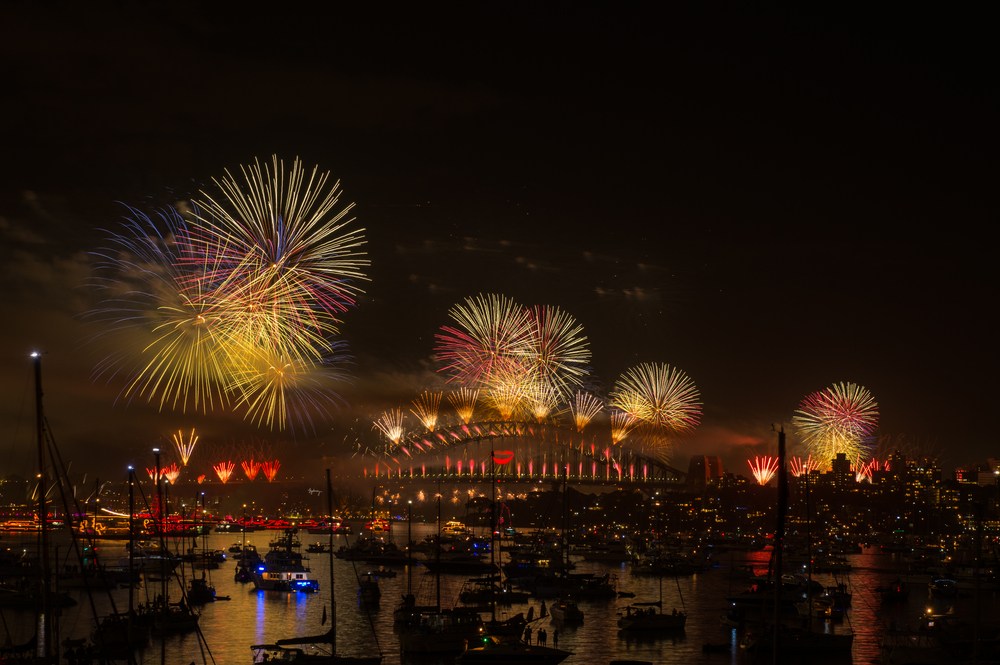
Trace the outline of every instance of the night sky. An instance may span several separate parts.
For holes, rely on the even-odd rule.
[[[31,471],[34,437],[31,350],[42,349],[46,412],[59,447],[78,469],[109,476],[131,463],[150,467],[149,451],[179,429],[199,428],[205,464],[226,446],[255,440],[289,464],[348,449],[349,425],[371,434],[370,420],[435,385],[434,336],[454,304],[480,293],[502,293],[526,305],[558,305],[582,323],[593,356],[593,385],[606,391],[623,371],[642,362],[678,366],[696,382],[705,408],[701,426],[678,443],[673,465],[686,470],[689,454],[721,454],[728,468],[747,474],[746,457],[776,452],[775,425],[787,427],[803,396],[843,381],[863,385],[878,401],[880,446],[940,455],[946,469],[1000,457],[993,421],[998,392],[994,326],[997,121],[996,45],[985,16],[921,13],[911,4],[892,16],[830,8],[779,12],[752,8],[647,10],[618,3],[439,3],[345,9],[342,3],[318,3],[323,12],[278,5],[256,14],[243,3],[10,3],[0,8],[4,166],[0,179],[0,221],[3,312],[0,399],[4,473]],[[194,196],[214,179],[272,154],[332,173],[365,233],[370,280],[357,307],[343,317],[342,335],[354,354],[353,382],[336,388],[346,405],[313,435],[254,430],[235,416],[193,416],[115,401],[123,382],[91,379],[97,361],[82,314],[95,304],[87,284],[92,254],[124,217],[123,203],[149,211]]]

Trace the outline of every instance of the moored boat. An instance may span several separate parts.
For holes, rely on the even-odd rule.
[[[581,625],[584,621],[584,614],[575,601],[570,598],[563,597],[553,603],[548,609],[553,621],[557,623],[573,625]]]
[[[297,550],[298,542],[293,529],[286,529],[283,536],[272,541],[270,550],[265,554],[264,559],[253,571],[253,582],[257,590],[287,592],[302,592],[313,593],[319,591],[319,582],[310,577],[310,569],[304,565],[301,553]]]
[[[623,615],[619,616],[617,623],[620,630],[625,631],[683,631],[685,627],[687,616],[685,612],[679,612],[675,609],[668,613],[663,612],[661,605],[658,601],[657,603],[638,603],[627,606]]]
[[[526,643],[516,639],[500,639],[491,636],[483,638],[460,655],[456,661],[460,665],[466,665],[480,663],[495,665],[557,665],[573,654],[569,652],[558,648]]]
[[[334,558],[332,550],[333,535],[331,531],[329,536],[331,547],[327,552],[329,559],[329,572],[330,628],[326,633],[308,636],[279,639],[272,643],[251,645],[252,663],[276,662],[292,662],[307,665],[380,665],[383,659],[381,651],[376,655],[343,655],[338,653],[336,603],[334,568]],[[328,509],[332,514],[332,488],[329,468],[326,472]],[[322,623],[326,623],[326,609],[324,608]]]

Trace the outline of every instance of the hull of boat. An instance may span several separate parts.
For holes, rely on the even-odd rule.
[[[535,645],[529,645],[522,642],[512,642],[493,645],[487,645],[468,649],[456,661],[461,665],[480,663],[494,665],[556,665],[569,657],[573,653],[554,648]]]
[[[622,617],[618,620],[618,628],[625,631],[683,631],[686,625],[686,614],[662,614],[658,613],[650,615],[641,614]]]

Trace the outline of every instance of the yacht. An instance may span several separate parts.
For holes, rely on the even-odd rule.
[[[294,530],[286,529],[283,536],[272,541],[270,550],[266,553],[263,560],[253,572],[253,582],[257,590],[289,592],[304,592],[313,593],[319,590],[319,582],[310,577],[310,569],[304,565],[302,555],[298,550],[298,540],[294,538]]]
[[[467,535],[469,532],[465,524],[457,520],[447,520],[441,528],[441,536],[460,536]]]

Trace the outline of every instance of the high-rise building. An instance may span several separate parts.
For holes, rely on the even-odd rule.
[[[687,480],[689,488],[695,490],[701,490],[705,488],[709,480],[721,477],[724,473],[721,457],[698,455],[690,458]]]

